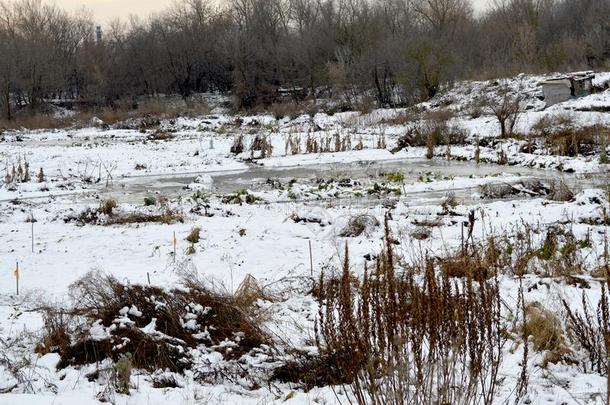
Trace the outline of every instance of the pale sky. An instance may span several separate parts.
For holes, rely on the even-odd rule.
[[[112,19],[117,18],[125,18],[131,14],[142,16],[146,16],[152,13],[161,11],[172,4],[172,0],[47,0],[48,2],[53,3],[69,11],[76,11],[84,8],[92,12],[95,19],[101,23],[106,23]],[[492,0],[472,0],[476,10],[483,8]]]

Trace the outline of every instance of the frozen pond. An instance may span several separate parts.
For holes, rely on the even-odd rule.
[[[186,173],[171,175],[146,175],[125,178],[116,183],[108,193],[123,202],[140,202],[144,196],[149,194],[176,195],[189,196],[193,191],[189,186],[196,182],[199,175],[211,176],[211,183],[205,189],[217,193],[229,193],[241,189],[258,191],[271,189],[270,180],[284,184],[294,180],[300,183],[312,182],[317,179],[334,180],[351,179],[366,185],[378,181],[383,181],[383,173],[400,172],[405,176],[403,197],[414,203],[425,203],[433,202],[445,196],[447,192],[452,191],[461,199],[469,199],[478,187],[469,186],[465,187],[456,183],[445,188],[428,191],[409,191],[409,184],[421,181],[421,177],[432,177],[436,180],[470,177],[490,177],[489,182],[507,182],[501,178],[494,179],[494,177],[505,175],[544,180],[549,181],[562,178],[570,187],[599,186],[603,185],[605,174],[578,175],[561,173],[555,170],[535,169],[517,166],[505,166],[490,164],[477,164],[470,162],[418,159],[383,161],[363,161],[352,163],[323,164],[289,167],[268,167],[252,165],[249,169],[200,173]],[[375,203],[379,203],[378,198],[368,198]]]

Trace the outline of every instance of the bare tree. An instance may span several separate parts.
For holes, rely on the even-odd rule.
[[[73,15],[39,0],[0,0],[0,118],[11,119],[23,113],[38,113],[50,102],[70,100],[88,105],[137,106],[139,99],[164,94],[178,94],[188,101],[193,93],[213,91],[232,92],[240,109],[281,102],[280,87],[299,89],[298,95],[337,97],[349,107],[365,99],[374,97],[378,105],[392,107],[433,97],[447,84],[458,78],[487,77],[545,70],[590,69],[607,65],[610,58],[610,6],[609,0],[495,0],[486,12],[474,16],[470,0],[234,0],[215,6],[203,0],[185,0],[154,16],[104,25],[102,41],[95,39],[95,24],[91,15]],[[489,107],[502,123],[504,137],[513,132],[517,100],[500,90]]]
[[[507,82],[498,85],[497,89],[490,95],[484,98],[484,103],[490,111],[496,118],[500,126],[501,133],[501,137],[504,138],[512,136],[520,114],[523,110],[523,97],[520,91],[520,86],[518,90],[511,89]]]

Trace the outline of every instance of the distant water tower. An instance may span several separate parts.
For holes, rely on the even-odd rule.
[[[102,30],[101,26],[98,25],[96,28],[96,39],[98,43],[101,43],[102,41]]]

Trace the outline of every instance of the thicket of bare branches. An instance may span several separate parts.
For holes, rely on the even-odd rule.
[[[0,1],[0,118],[11,119],[20,111],[40,111],[48,100],[68,100],[81,106],[136,107],[141,96],[177,94],[188,104],[193,93],[210,91],[233,92],[236,108],[248,108],[277,102],[282,96],[292,98],[321,95],[333,97],[348,108],[366,97],[374,97],[379,105],[395,106],[434,96],[444,83],[453,79],[500,75],[526,71],[554,70],[605,66],[610,55],[610,1],[603,0],[497,0],[482,14],[473,13],[470,0],[290,0],[232,0],[217,7],[203,0],[183,0],[155,17],[118,22],[103,27],[103,38],[98,42],[93,18],[85,14],[73,15],[38,0]]]

